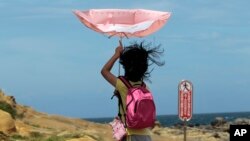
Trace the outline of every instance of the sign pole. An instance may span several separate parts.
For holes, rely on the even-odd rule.
[[[192,118],[193,108],[193,86],[191,82],[186,80],[184,80],[180,82],[178,86],[178,112],[180,120],[184,121],[183,122],[184,140],[185,141],[187,140],[187,122]]]
[[[185,118],[184,123],[184,141],[186,141],[186,131],[187,127],[185,126],[187,126],[187,122]]]

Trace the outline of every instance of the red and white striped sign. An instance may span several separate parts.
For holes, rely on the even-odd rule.
[[[184,121],[187,121],[191,119],[192,118],[193,108],[193,86],[191,82],[186,80],[184,80],[180,82],[178,88],[178,110],[179,118]]]

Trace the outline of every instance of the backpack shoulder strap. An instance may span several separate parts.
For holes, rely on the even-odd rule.
[[[118,78],[125,84],[128,89],[133,87],[129,81],[123,76],[119,76]],[[142,82],[141,86],[145,88],[146,88],[146,84],[142,81]]]
[[[145,88],[146,88],[146,84],[142,81],[142,82],[141,86]]]
[[[124,120],[125,124],[124,122],[125,129],[127,127],[126,118],[126,110],[125,112],[124,108],[121,96],[119,92],[117,91],[113,92],[117,94],[115,94],[118,98],[118,116],[121,120],[122,118],[122,116],[124,116],[125,122]],[[121,107],[123,111],[123,115],[121,113],[120,108]]]
[[[126,81],[128,80],[123,76],[119,76],[118,78],[125,84],[128,89],[134,87],[128,82],[130,81]]]

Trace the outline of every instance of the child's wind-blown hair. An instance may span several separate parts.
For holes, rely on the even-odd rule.
[[[160,45],[151,48],[151,43],[147,44],[146,44],[143,42],[139,43],[139,44],[135,42],[131,45],[127,47],[125,47],[120,57],[120,62],[122,65],[125,71],[125,77],[127,77],[127,79],[135,82],[137,81],[141,81],[150,77],[150,73],[153,71],[148,71],[148,66],[155,64],[159,66],[161,66],[165,64],[165,62],[159,60],[160,56],[164,51],[165,50],[160,50]]]

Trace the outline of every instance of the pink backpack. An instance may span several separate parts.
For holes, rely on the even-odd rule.
[[[126,98],[126,114],[124,115],[125,119],[125,125],[130,128],[136,129],[140,129],[149,127],[153,127],[155,122],[156,116],[156,110],[154,102],[153,97],[150,91],[146,89],[146,87],[145,83],[141,82],[143,83],[141,85],[137,87],[133,87],[124,77],[119,77],[119,78],[126,86],[128,88],[128,92]],[[121,100],[119,100],[120,102],[121,104]]]

